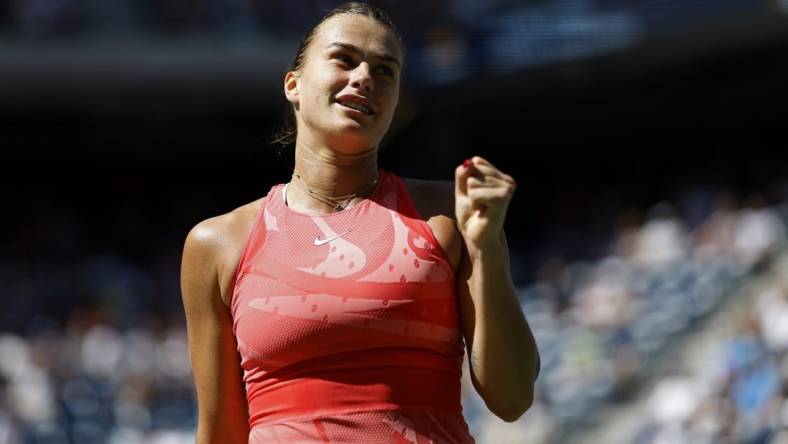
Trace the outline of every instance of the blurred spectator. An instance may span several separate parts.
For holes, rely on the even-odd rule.
[[[662,379],[654,390],[652,410],[654,421],[643,425],[634,442],[640,444],[669,442],[676,443],[706,443],[729,442],[752,443],[784,443],[788,426],[788,356],[782,332],[786,321],[784,311],[788,298],[784,277],[788,268],[788,254],[784,254],[773,262],[770,269],[751,290],[750,297],[740,302],[748,304],[738,316],[737,325],[730,335],[718,343],[716,348],[709,351],[708,363],[704,368],[704,372],[682,378],[686,383],[675,387],[670,379]]]
[[[737,210],[729,195],[721,194],[716,207],[697,219],[692,230],[675,207],[665,202],[653,206],[643,222],[636,211],[622,211],[608,255],[593,263],[581,262],[568,263],[556,258],[545,261],[534,284],[520,290],[524,310],[533,329],[542,354],[542,372],[536,386],[541,390],[536,402],[537,412],[547,412],[544,418],[536,414],[514,424],[504,424],[487,415],[478,423],[480,442],[498,442],[494,437],[513,436],[511,442],[556,442],[565,430],[597,424],[605,405],[628,401],[638,396],[639,382],[654,375],[654,368],[644,364],[658,358],[674,338],[690,331],[695,322],[712,312],[742,277],[756,271],[754,267],[784,247],[784,225],[773,208],[755,208],[751,200],[746,200],[744,210]],[[716,442],[701,439],[707,431],[712,436],[730,436],[730,430],[747,428],[754,437],[764,432],[760,420],[774,404],[773,395],[785,378],[779,376],[777,364],[766,362],[751,368],[736,380],[726,381],[726,398],[714,398],[713,383],[678,376],[662,381],[651,398],[655,423],[644,425],[636,443]],[[781,343],[784,329],[783,299],[773,287],[765,292],[761,304],[769,309],[761,313],[770,329],[758,341],[744,334],[726,356],[743,359],[746,350],[755,359],[764,352],[755,346],[765,341]]]

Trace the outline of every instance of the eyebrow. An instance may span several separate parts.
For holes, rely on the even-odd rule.
[[[338,42],[333,42],[326,47],[329,48],[340,48],[348,50],[352,52],[359,53],[364,53],[361,49],[354,45],[348,43]],[[393,56],[384,53],[380,54],[373,53],[373,56],[380,59],[394,63],[401,68],[401,64],[398,59]]]

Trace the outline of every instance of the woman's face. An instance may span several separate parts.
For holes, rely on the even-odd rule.
[[[400,76],[403,55],[397,38],[389,28],[373,19],[358,14],[341,14],[327,20],[320,26],[306,51],[303,65],[299,71],[288,73],[285,79],[285,91],[289,101],[295,105],[298,128],[298,138],[307,137],[311,140],[323,139],[329,146],[349,154],[359,150],[377,146],[389,127],[398,101]]]

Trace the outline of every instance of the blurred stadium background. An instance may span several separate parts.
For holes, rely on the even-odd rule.
[[[507,222],[514,277],[523,308],[539,344],[543,365],[535,405],[518,422],[506,423],[488,413],[465,376],[463,405],[472,433],[480,443],[788,443],[788,250],[786,246],[788,174],[784,135],[788,121],[788,2],[772,0],[668,0],[382,1],[404,33],[408,54],[400,106],[381,156],[381,165],[403,176],[451,180],[454,166],[473,154],[483,155],[519,180]],[[284,105],[280,80],[305,30],[337,2],[237,0],[0,0],[0,198],[6,215],[0,219],[0,443],[193,443],[196,410],[178,281],[181,245],[191,225],[264,195],[271,185],[289,180],[288,158],[278,159],[268,144]]]

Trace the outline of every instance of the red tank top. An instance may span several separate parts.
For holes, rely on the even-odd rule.
[[[401,178],[381,169],[379,182],[371,197],[346,210],[322,216],[309,216],[289,209],[282,198],[283,183],[272,187],[260,211],[238,265],[231,308],[250,414],[250,443],[301,442],[430,443],[474,443],[462,414],[460,386],[464,345],[459,326],[453,270],[427,223],[420,217]]]

